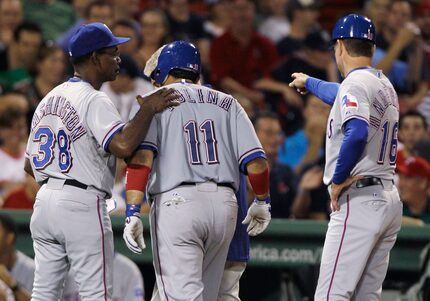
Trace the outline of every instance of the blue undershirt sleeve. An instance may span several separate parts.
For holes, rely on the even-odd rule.
[[[344,125],[344,137],[339,153],[334,174],[332,180],[333,184],[341,184],[350,176],[351,172],[359,160],[365,148],[367,143],[368,131],[368,125],[366,121],[354,118],[347,121]]]
[[[331,106],[332,106],[335,100],[340,84],[338,83],[324,81],[313,77],[309,77],[306,81],[305,84],[305,88],[310,92]]]

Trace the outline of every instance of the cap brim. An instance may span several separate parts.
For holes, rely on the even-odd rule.
[[[107,46],[105,47],[111,47],[116,46],[127,42],[131,39],[127,37],[114,37],[113,41]]]

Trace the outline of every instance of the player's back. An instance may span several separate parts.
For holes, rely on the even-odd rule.
[[[342,117],[334,115],[334,124],[336,124],[336,120],[340,119],[344,121],[353,118],[365,119],[369,126],[368,133],[367,144],[361,158],[352,171],[350,175],[358,175],[373,176],[388,180],[392,180],[394,174],[397,151],[397,137],[399,113],[398,99],[395,91],[392,85],[384,74],[379,70],[371,68],[366,68],[353,71],[342,83],[334,106],[342,106],[342,109],[337,110]],[[330,142],[338,151],[343,139],[332,138]],[[328,156],[332,162],[331,166],[332,172],[334,172],[335,162],[336,155],[328,153]],[[326,172],[325,181],[328,178]],[[354,97],[354,99],[349,99],[349,97]],[[331,112],[331,116],[336,113]]]
[[[150,180],[149,193],[159,193],[169,190],[179,185],[183,182],[191,182],[195,183],[210,181],[218,183],[231,183],[236,189],[239,184],[239,166],[246,157],[262,150],[251,124],[245,112],[233,97],[224,93],[199,85],[184,83],[178,83],[167,86],[177,90],[181,95],[181,105],[172,109],[156,115],[144,143],[157,145],[158,153],[153,166],[153,172]]]
[[[33,117],[27,150],[27,154],[35,172],[36,181],[40,181],[49,177],[64,179],[75,179],[87,185],[91,185],[101,190],[110,192],[109,188],[113,185],[115,165],[115,158],[104,148],[108,140],[101,137],[107,134],[105,127],[121,127],[122,125],[117,111],[105,94],[94,89],[89,83],[78,80],[72,80],[59,85],[46,95],[37,108]],[[113,114],[119,118],[107,120],[101,115],[110,116]],[[111,168],[111,172],[105,173]],[[105,111],[101,112],[103,107]]]

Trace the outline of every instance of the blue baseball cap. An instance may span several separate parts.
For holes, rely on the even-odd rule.
[[[130,38],[126,37],[118,37],[114,36],[110,29],[103,23],[95,22],[96,23],[91,23],[81,26],[74,34],[70,40],[69,47],[69,55],[74,58],[83,56],[92,52],[103,48],[112,47],[117,45],[122,44],[130,40]]]

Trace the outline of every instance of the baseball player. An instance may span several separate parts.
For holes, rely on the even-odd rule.
[[[242,275],[246,268],[247,263],[249,259],[249,253],[250,243],[246,225],[241,222],[243,220],[251,217],[247,214],[248,202],[248,195],[246,177],[243,173],[240,176],[240,182],[239,189],[236,194],[236,197],[238,201],[238,218],[234,235],[230,244],[225,265],[218,295],[218,301],[240,301],[239,294],[239,282]]]
[[[178,103],[173,90],[164,89],[144,98],[137,96],[140,109],[133,119],[127,123],[123,123],[115,107],[105,94],[98,91],[103,82],[114,80],[118,73],[120,61],[117,45],[127,42],[129,38],[115,37],[106,25],[101,23],[90,23],[79,28],[71,39],[69,53],[75,70],[74,77],[58,86],[48,93],[38,106],[33,117],[26,153],[25,170],[34,177],[41,187],[37,195],[30,224],[30,228],[34,245],[36,267],[32,299],[36,301],[50,301],[59,299],[69,264],[75,276],[82,300],[112,300],[113,239],[110,221],[106,208],[105,199],[109,198],[113,187],[116,157],[124,158],[131,155],[145,136],[154,114]]]
[[[261,233],[267,226],[270,220],[269,174],[264,152],[257,138],[251,123],[242,107],[231,96],[198,84],[201,67],[200,56],[195,46],[185,41],[176,41],[160,49],[156,66],[150,75],[154,85],[174,88],[180,95],[180,106],[156,115],[140,148],[129,161],[127,172],[126,192],[127,196],[126,225],[123,238],[131,251],[138,252],[145,247],[142,234],[142,224],[139,218],[140,205],[147,183],[152,202],[150,216],[153,253],[157,284],[161,300],[216,300],[229,246],[236,224],[238,206],[235,193],[239,186],[239,175],[241,171],[246,173],[257,197],[248,210],[248,234],[253,235]]]
[[[324,82],[301,73],[294,73],[291,85],[303,93],[310,91],[332,105],[327,127],[326,146],[326,165],[324,175],[324,183],[329,185],[332,211],[322,254],[319,278],[314,300],[348,300],[367,301],[380,300],[383,281],[388,267],[389,253],[394,244],[401,225],[402,206],[393,179],[396,160],[397,136],[399,109],[397,96],[392,85],[382,72],[371,67],[371,61],[375,46],[375,27],[371,20],[359,15],[352,14],[338,20],[332,34],[332,38],[337,66],[344,79],[340,85]]]
[[[113,264],[113,294],[112,301],[144,301],[144,293],[143,278],[138,266],[129,258],[119,253],[115,253]],[[79,292],[72,272],[71,271],[66,279],[62,301],[80,301]]]

